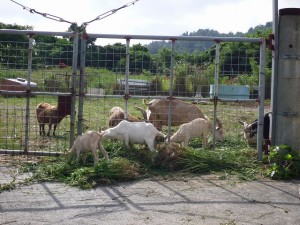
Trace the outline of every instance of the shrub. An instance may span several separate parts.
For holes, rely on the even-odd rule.
[[[270,153],[268,157],[269,162],[268,175],[269,176],[274,179],[279,178],[284,179],[299,178],[300,176],[300,158],[297,152],[292,151],[290,147],[285,145],[281,145],[279,146],[272,146],[270,149]]]

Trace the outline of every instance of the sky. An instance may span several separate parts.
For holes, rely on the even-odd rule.
[[[111,34],[163,35],[179,36],[186,32],[190,33],[202,29],[211,29],[223,33],[247,32],[252,27],[272,21],[272,6],[273,0],[138,0],[135,4],[122,9],[111,15],[101,20],[97,20],[89,24],[86,29],[88,33]],[[92,20],[104,13],[113,9],[116,9],[132,1],[130,0],[87,0],[83,1],[65,0],[13,0],[22,5],[39,12],[50,14],[71,22],[75,22],[79,25]],[[35,13],[31,13],[19,5],[10,0],[1,0],[0,17],[0,22],[7,24],[27,25],[32,26],[38,31],[57,31],[62,32],[67,30],[70,25],[69,23],[54,21]],[[300,0],[278,0],[279,9],[284,8],[300,8]]]

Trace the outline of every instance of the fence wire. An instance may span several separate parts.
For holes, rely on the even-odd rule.
[[[220,60],[219,72],[215,75],[216,43],[220,42],[219,38],[208,37],[190,38],[181,37],[131,36],[132,39],[147,40],[151,43],[157,43],[157,48],[139,44],[131,44],[129,38],[119,35],[111,36],[99,35],[91,38],[96,38],[115,41],[115,44],[100,45],[90,44],[84,38],[80,42],[87,42],[84,54],[81,49],[74,49],[76,45],[71,40],[72,35],[56,34],[59,39],[53,38],[53,33],[33,33],[32,66],[28,69],[28,41],[0,41],[0,77],[1,81],[0,112],[0,148],[3,153],[10,153],[23,154],[26,145],[26,151],[38,154],[46,153],[53,154],[59,154],[69,149],[72,142],[70,133],[72,128],[76,136],[88,130],[96,130],[109,128],[109,112],[112,107],[117,106],[127,109],[129,114],[142,121],[144,116],[136,107],[146,108],[142,100],[175,98],[196,104],[203,112],[211,118],[215,115],[222,120],[226,140],[242,140],[242,129],[238,121],[242,120],[250,122],[259,117],[259,105],[257,101],[260,97],[258,83],[259,78],[260,40],[256,39],[223,39],[228,45],[221,43],[219,60]],[[53,136],[53,126],[49,136],[42,135],[36,113],[37,105],[45,102],[59,108],[58,113],[63,116],[56,129],[55,136]],[[214,103],[216,93],[214,89],[216,76],[219,84],[216,109]],[[29,98],[29,120],[26,128],[26,98]],[[71,104],[75,104],[75,121],[70,117]],[[30,71],[30,88],[18,81],[27,80]],[[253,48],[238,47],[239,43],[253,44]],[[12,34],[26,39],[25,33],[14,31]],[[191,45],[192,41],[199,43],[205,42],[207,49],[201,49],[203,45]],[[177,127],[172,127],[168,132],[165,127],[164,132],[173,134]],[[237,90],[232,91],[236,86],[240,83],[241,93]],[[24,136],[27,129],[29,136],[27,144]],[[78,56],[77,60],[74,66],[74,53]],[[9,34],[8,30],[2,31],[1,35]],[[162,40],[166,45],[158,47]],[[236,45],[233,51],[230,45]],[[46,134],[48,130],[47,123],[45,129]],[[75,95],[75,102],[71,100]]]

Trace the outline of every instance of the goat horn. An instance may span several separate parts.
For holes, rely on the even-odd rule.
[[[135,108],[142,112],[144,120],[147,120],[147,113],[143,108],[136,106],[135,107]]]
[[[144,104],[148,106],[151,104],[149,103],[147,103],[145,99],[143,99],[143,104]]]

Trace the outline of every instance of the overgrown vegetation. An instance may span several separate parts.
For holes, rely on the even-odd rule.
[[[269,165],[268,170],[268,176],[275,179],[283,179],[300,178],[300,157],[298,153],[294,151],[292,151],[290,147],[285,145],[282,145],[278,146],[273,146],[270,148],[270,152],[268,156],[268,161]]]
[[[63,155],[59,157],[45,157],[37,162],[24,162],[19,169],[20,174],[31,172],[32,176],[21,182],[17,182],[16,179],[8,183],[0,184],[0,192],[13,190],[17,185],[24,184],[30,184],[36,182],[63,182],[69,185],[84,189],[92,188],[99,185],[103,185],[155,176],[164,176],[170,177],[210,174],[215,174],[221,179],[227,179],[252,180],[264,177],[269,177],[273,179],[283,179],[300,178],[300,160],[299,156],[296,152],[292,152],[288,146],[283,145],[270,148],[270,154],[265,156],[264,162],[257,161],[256,156],[256,150],[248,147],[243,143],[238,143],[228,142],[219,146],[214,150],[210,148],[182,148],[175,144],[168,144],[162,143],[158,144],[158,152],[152,161],[152,155],[146,147],[136,146],[130,149],[125,149],[122,144],[114,142],[109,142],[105,146],[112,158],[108,161],[101,159],[98,164],[94,168],[92,154],[88,155],[86,164],[77,166],[75,157],[70,161],[67,155]]]
[[[216,150],[211,149],[195,148],[182,148],[175,144],[168,145],[164,143],[158,144],[158,152],[153,160],[150,152],[147,148],[136,145],[132,148],[126,150],[121,143],[109,142],[104,146],[109,153],[111,159],[108,161],[101,159],[97,166],[93,166],[93,156],[89,154],[85,165],[77,165],[75,157],[69,162],[67,156],[63,155],[59,157],[44,157],[40,162],[26,162],[21,165],[20,173],[32,172],[32,176],[24,181],[25,185],[34,182],[63,182],[69,185],[85,189],[94,187],[100,185],[149,177],[162,175],[172,177],[182,173],[189,174],[204,174],[215,173],[222,179],[227,179],[231,176],[237,177],[243,180],[251,180],[263,176],[264,172],[259,162],[255,159],[256,155],[254,150],[248,147],[243,143],[233,148],[233,143],[229,143],[225,146],[218,146]],[[9,190],[15,187],[12,184],[1,184],[0,191]]]

